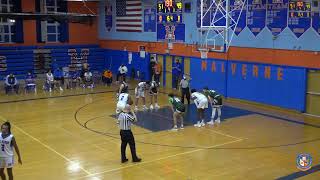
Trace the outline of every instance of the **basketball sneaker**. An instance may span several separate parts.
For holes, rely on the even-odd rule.
[[[182,124],[181,123],[180,129],[184,129],[184,125]]]
[[[154,108],[152,104],[150,106],[150,110],[154,110],[152,109]]]
[[[205,123],[203,119],[200,125],[201,125],[201,127],[205,126]]]
[[[155,109],[160,109],[160,107],[156,102],[155,107]]]
[[[195,124],[193,125],[196,127],[201,127],[200,121],[199,121]]]
[[[146,110],[144,111],[148,110],[147,106],[145,104],[143,107],[143,110]]]
[[[170,130],[173,131],[178,131],[178,130],[177,126],[175,126]]]
[[[219,124],[221,122],[219,117],[215,122]]]
[[[214,120],[212,119],[212,120],[206,123],[209,125],[214,125]]]

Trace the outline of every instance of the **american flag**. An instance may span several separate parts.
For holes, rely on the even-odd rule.
[[[117,0],[116,3],[116,31],[123,32],[142,32],[142,4],[141,0]]]

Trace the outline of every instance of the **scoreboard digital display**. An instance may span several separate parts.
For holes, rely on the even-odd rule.
[[[289,17],[310,17],[311,9],[311,3],[309,2],[304,1],[300,0],[296,0],[298,1],[290,1],[289,4]]]
[[[310,2],[300,1],[291,1],[289,4],[289,10],[304,11],[311,11],[311,4]]]
[[[162,1],[158,1],[157,6],[157,12],[160,13],[182,13],[182,9],[183,5],[181,0],[164,0]]]
[[[162,14],[164,15],[160,15],[156,16],[158,17],[158,23],[182,23],[182,16],[179,14]]]
[[[157,5],[157,22],[160,23],[178,23],[176,24],[182,23],[182,13],[183,5],[182,0],[158,0]]]

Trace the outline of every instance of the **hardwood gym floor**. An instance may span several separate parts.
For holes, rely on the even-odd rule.
[[[16,138],[22,154],[23,166],[16,164],[14,168],[15,180],[70,180],[74,179],[101,180],[113,180],[128,179],[132,180],[151,179],[178,180],[247,179],[271,179],[297,177],[304,179],[320,179],[320,167],[320,119],[307,119],[301,115],[291,112],[286,112],[254,105],[250,105],[236,101],[228,101],[226,106],[249,111],[251,113],[230,116],[218,126],[212,127],[207,126],[199,129],[189,125],[183,130],[175,132],[165,130],[155,131],[142,125],[134,126],[133,130],[137,144],[137,151],[143,162],[135,164],[131,162],[124,164],[120,164],[120,148],[119,131],[113,116],[115,109],[115,93],[111,91],[117,88],[98,87],[93,90],[68,90],[61,93],[45,94],[41,89],[37,95],[0,95],[0,114],[2,120],[9,120],[13,125],[12,131]],[[313,158],[313,170],[301,175],[296,166],[296,158],[299,153],[310,153]],[[167,119],[160,123],[167,124],[171,117],[166,114],[155,120],[156,115],[143,115],[143,121],[149,124],[162,119]],[[160,106],[168,105],[166,94],[160,94]],[[233,110],[229,107],[224,113],[231,114]],[[131,161],[130,153],[128,147],[127,155]]]

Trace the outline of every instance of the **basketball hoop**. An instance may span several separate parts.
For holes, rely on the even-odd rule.
[[[208,49],[199,49],[201,57],[201,59],[207,59]]]

